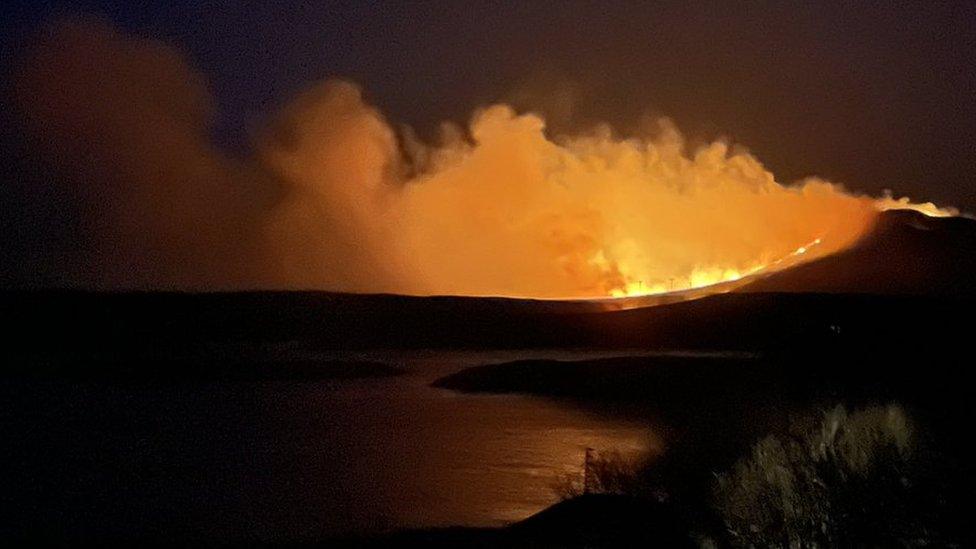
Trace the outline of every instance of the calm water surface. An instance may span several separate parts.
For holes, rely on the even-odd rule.
[[[206,536],[218,539],[310,539],[335,533],[446,525],[500,525],[529,516],[555,501],[553,486],[563,476],[580,471],[585,447],[630,452],[654,451],[659,442],[644,424],[594,414],[548,399],[515,395],[464,395],[429,387],[432,380],[471,365],[537,356],[578,359],[587,353],[427,353],[364,356],[403,365],[409,373],[394,378],[330,382],[199,383],[156,386],[94,383],[10,385],[3,392],[5,510],[12,532],[43,533],[55,536]]]

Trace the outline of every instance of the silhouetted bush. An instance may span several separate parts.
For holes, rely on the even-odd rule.
[[[938,487],[931,482],[929,457],[919,444],[915,426],[900,406],[890,405],[869,408],[849,414],[841,405],[825,412],[819,420],[799,420],[794,422],[788,435],[767,437],[755,444],[750,455],[740,461],[728,472],[718,476],[714,494],[715,505],[724,522],[728,544],[745,547],[922,546],[946,543],[935,526],[939,498]]]
[[[642,455],[624,455],[616,451],[593,453],[586,470],[567,474],[553,485],[553,490],[560,499],[566,500],[586,493],[637,496],[648,496],[653,494],[645,475],[647,468],[647,457]]]

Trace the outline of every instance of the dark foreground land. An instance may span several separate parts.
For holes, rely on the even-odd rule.
[[[646,418],[665,434],[668,450],[644,471],[670,495],[664,512],[680,517],[677,522],[701,527],[715,521],[710,508],[716,473],[730,470],[738,459],[748,455],[753,444],[769,435],[790,438],[798,419],[829,410],[838,404],[854,409],[898,403],[915,419],[916,434],[929,453],[930,476],[937,485],[941,528],[955,540],[970,539],[967,503],[976,483],[969,431],[975,416],[964,345],[929,349],[879,342],[870,346],[846,345],[777,350],[752,356],[668,356],[612,358],[581,361],[530,360],[473,367],[435,381],[437,387],[472,393],[524,393],[563,399],[598,410]]]
[[[850,488],[864,502],[851,504],[857,509],[886,508],[881,514],[901,513],[928,521],[924,533],[920,527],[920,545],[972,544],[968,501],[976,486],[976,471],[969,432],[976,417],[969,371],[970,353],[965,327],[935,313],[918,314],[926,326],[895,315],[870,320],[873,338],[844,339],[844,321],[838,321],[830,336],[807,345],[799,332],[776,333],[778,337],[753,354],[681,354],[574,361],[528,360],[472,367],[433,382],[436,387],[471,393],[522,393],[558,398],[601,411],[645,418],[666,435],[667,452],[630,473],[647,487],[666,493],[665,502],[637,510],[641,524],[653,523],[669,547],[689,543],[703,532],[722,532],[724,527],[714,511],[716,474],[732,470],[738,460],[750,455],[753,445],[770,435],[792,441],[797,423],[814,418],[838,405],[858,410],[895,404],[908,411],[914,422],[912,433],[925,455],[918,460],[922,473],[905,474],[899,485],[917,494],[892,505],[881,487]],[[575,546],[636,546],[649,542],[646,530],[625,530],[623,537],[611,537],[621,531],[620,527],[595,532],[587,516],[561,515],[559,532],[576,532],[588,542],[565,544]],[[888,546],[888,526],[877,522],[863,539]],[[913,329],[928,334],[923,340],[913,337]],[[633,505],[622,498],[613,504]],[[762,314],[751,318],[762,325]],[[866,453],[871,441],[862,440]]]
[[[449,528],[400,532],[390,535],[367,538],[334,540],[335,544],[362,548],[397,546],[446,548],[463,547],[523,547],[693,547],[685,525],[672,508],[646,499],[614,495],[590,494],[563,501],[525,520],[504,528]]]
[[[617,498],[588,498],[558,507],[537,519],[505,529],[454,529],[399,533],[388,537],[332,540],[349,544],[471,546],[512,545],[547,546],[618,546],[676,535],[685,539],[712,519],[704,510],[715,472],[725,470],[761,436],[784,430],[794,414],[840,403],[850,407],[898,401],[924,426],[924,435],[953,468],[951,485],[962,494],[973,487],[973,461],[966,447],[974,418],[969,377],[973,300],[965,296],[874,296],[845,294],[733,293],[656,307],[606,311],[601,304],[300,293],[182,294],[106,294],[56,291],[7,293],[0,298],[5,317],[17,320],[6,328],[3,346],[5,376],[14,378],[124,380],[154,383],[193,380],[319,379],[396,375],[397,367],[343,359],[342,354],[357,349],[466,349],[599,348],[659,352],[656,356],[568,362],[528,361],[477,367],[437,381],[440,387],[465,392],[528,393],[571,400],[578,406],[645,419],[665,434],[668,449],[655,472],[668,485],[668,504]],[[948,522],[961,523],[967,506],[953,504],[945,515]],[[166,539],[166,532],[153,532],[154,539]]]
[[[0,293],[0,309],[8,321],[3,331],[4,356],[132,357],[149,355],[177,359],[230,351],[232,359],[239,348],[274,348],[285,345],[313,352],[388,349],[475,349],[592,348],[659,350],[787,351],[802,354],[828,348],[900,349],[907,353],[943,350],[968,338],[974,296],[890,296],[825,293],[731,293],[654,307],[614,310],[599,302],[553,302],[510,299],[333,294],[318,292],[256,292],[201,294],[156,292],[115,294],[67,291],[21,291]]]

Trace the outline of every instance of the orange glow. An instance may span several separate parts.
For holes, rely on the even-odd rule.
[[[542,119],[499,104],[476,112],[467,130],[445,124],[440,144],[431,146],[396,134],[377,111],[363,103],[357,88],[349,84],[332,82],[287,110],[282,125],[289,142],[266,141],[263,160],[299,191],[280,207],[272,230],[285,266],[295,266],[308,286],[355,291],[545,298],[591,298],[653,295],[701,288],[795,265],[848,247],[871,228],[880,210],[911,207],[929,215],[949,215],[953,212],[889,197],[878,199],[850,194],[835,184],[814,178],[785,186],[753,156],[717,141],[692,150],[672,123],[664,119],[645,135],[623,139],[605,126],[574,136],[549,137]],[[342,253],[354,274],[369,268],[370,275],[337,281],[307,273],[294,256],[330,253],[324,238],[308,238],[317,229],[353,246]],[[389,280],[378,281],[376,273],[393,272]],[[332,217],[327,226],[315,220]]]
[[[703,288],[741,280],[754,275],[776,271],[799,263],[803,256],[820,244],[822,240],[818,238],[805,245],[799,247],[786,256],[778,258],[767,264],[754,264],[743,270],[731,268],[695,269],[687,279],[678,281],[670,280],[668,286],[658,284],[651,286],[645,286],[642,281],[629,282],[625,288],[611,290],[611,297],[626,297],[647,296]]]
[[[909,198],[903,197],[899,199],[894,199],[889,193],[885,196],[875,200],[875,204],[878,209],[882,211],[907,209],[916,211],[930,217],[946,217],[959,216],[959,210],[949,207],[945,208],[939,207],[931,202],[919,203],[912,203]]]
[[[105,263],[120,266],[94,275],[95,286],[174,288],[275,288],[425,295],[440,294],[560,299],[663,295],[693,290],[696,295],[728,288],[753,276],[821,257],[847,247],[870,230],[881,210],[910,207],[929,215],[953,215],[954,211],[886,196],[878,199],[850,194],[834,183],[815,178],[784,185],[757,158],[720,140],[693,148],[666,118],[635,136],[623,137],[604,125],[571,135],[550,135],[542,117],[497,104],[476,111],[465,128],[446,122],[437,143],[420,142],[409,129],[395,129],[349,82],[331,81],[314,86],[286,105],[256,138],[252,157],[230,158],[209,142],[208,114],[213,106],[202,77],[165,45],[127,36],[99,22],[69,21],[52,27],[17,80],[17,95],[31,129],[71,180],[97,200],[92,239]]]

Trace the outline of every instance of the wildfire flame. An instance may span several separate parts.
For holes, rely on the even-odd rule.
[[[625,288],[611,290],[611,297],[626,297],[647,296],[708,287],[728,282],[734,282],[753,275],[774,270],[778,270],[787,266],[796,264],[801,258],[821,243],[823,239],[817,238],[805,245],[797,248],[784,257],[778,258],[767,264],[755,264],[743,271],[732,268],[695,269],[687,279],[679,281],[676,286],[674,278],[670,280],[668,286],[659,283],[652,286],[645,286],[643,281],[628,282]]]

